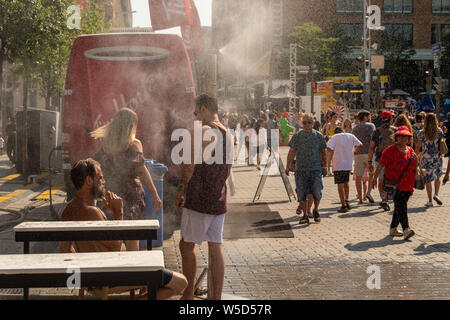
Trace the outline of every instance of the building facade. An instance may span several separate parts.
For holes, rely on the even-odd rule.
[[[251,28],[259,32],[250,32],[251,39],[248,50],[255,54],[265,52],[275,45],[280,45],[286,49],[289,45],[288,38],[294,27],[312,21],[323,29],[330,29],[336,24],[340,24],[347,35],[360,40],[363,36],[363,14],[364,0],[250,0],[246,1],[232,0],[213,0],[212,24],[214,44],[219,50],[238,35],[246,34],[245,30]],[[431,49],[432,44],[438,42],[443,35],[450,32],[450,0],[365,0],[370,4],[379,6],[381,10],[381,24],[387,28],[384,32],[397,34],[408,40],[417,52],[413,60],[433,60]],[[374,38],[382,31],[372,31]],[[258,43],[255,47],[253,42]]]
[[[270,65],[270,53],[273,48],[282,48],[287,51],[289,47],[289,35],[293,32],[294,27],[309,22],[313,22],[324,30],[329,30],[339,24],[344,34],[355,39],[355,46],[347,58],[352,60],[362,55],[362,44],[364,24],[364,1],[369,5],[377,5],[381,11],[381,25],[385,27],[385,31],[370,31],[371,43],[376,43],[383,32],[397,35],[403,38],[415,49],[415,53],[411,58],[419,67],[420,72],[416,76],[414,81],[421,82],[422,75],[427,70],[432,70],[434,57],[431,48],[433,44],[438,42],[445,34],[450,33],[450,0],[293,0],[213,0],[212,28],[213,32],[213,42],[223,55],[226,62],[228,56],[245,56],[240,68],[235,68],[233,72],[241,74],[240,84],[247,84],[242,79],[252,73],[252,66],[260,67]],[[269,79],[260,72],[256,74],[261,79]],[[243,38],[245,34],[249,34],[246,40],[236,41]]]
[[[381,10],[381,24],[386,27],[385,31],[372,31],[376,38],[377,33],[383,32],[400,35],[412,45],[417,52],[413,60],[432,60],[431,45],[437,42],[445,33],[450,32],[450,1],[446,0],[365,0],[370,4],[379,6]],[[283,37],[285,44],[289,34],[294,26],[310,21],[315,23],[324,29],[332,28],[336,23],[341,25],[346,34],[357,39],[363,38],[363,14],[364,0],[323,0],[319,2],[312,0],[284,0],[284,13]]]

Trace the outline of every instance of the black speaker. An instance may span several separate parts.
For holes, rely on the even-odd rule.
[[[28,141],[27,146],[27,157],[28,155],[27,167],[28,174],[39,174],[42,170],[47,171],[49,166],[48,160],[49,154],[54,147],[56,147],[57,139],[58,117],[58,112],[38,109],[27,110],[27,137]],[[24,139],[23,134],[23,111],[18,111],[16,115],[17,134],[16,137],[16,168],[19,173],[23,173],[23,152],[22,148]],[[58,162],[56,155],[52,158],[52,167],[55,168],[55,162]]]
[[[28,125],[27,136],[28,140],[27,147],[28,159],[27,164],[28,170],[28,174],[40,174],[40,116],[38,111],[31,110],[27,112],[27,118]],[[23,173],[23,152],[22,147],[24,142],[23,131],[23,119],[24,111],[18,111],[16,117],[17,132],[16,139],[16,168],[19,173]]]

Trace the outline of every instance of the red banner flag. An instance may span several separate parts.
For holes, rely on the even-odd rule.
[[[152,27],[154,31],[171,28],[183,25],[189,24],[193,24],[192,14],[191,9],[190,0],[149,0],[149,7]]]
[[[76,0],[76,1],[80,6],[81,4],[82,9],[85,10],[86,8],[86,0]]]
[[[200,56],[202,47],[202,35],[200,19],[194,1],[190,0],[190,12],[192,13],[192,17],[193,23],[189,24],[185,24],[181,26],[182,37],[188,50],[190,56]]]

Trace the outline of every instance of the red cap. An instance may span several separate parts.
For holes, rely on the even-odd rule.
[[[401,135],[410,136],[412,137],[413,135],[409,130],[407,126],[400,126],[399,128],[398,126],[396,133],[395,131],[395,135]]]
[[[382,111],[381,118],[387,119],[390,119],[393,115],[393,113],[389,111],[384,111],[383,113]]]

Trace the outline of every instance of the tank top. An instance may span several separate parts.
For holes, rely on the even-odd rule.
[[[185,208],[206,214],[215,215],[220,215],[227,212],[227,203],[226,205],[227,194],[226,181],[230,174],[231,164],[227,164],[226,160],[227,156],[226,150],[227,132],[222,129],[213,123],[207,123],[211,128],[220,130],[223,138],[223,159],[222,164],[212,163],[214,164],[208,164],[204,163],[195,165],[193,174],[188,184],[186,191]]]

